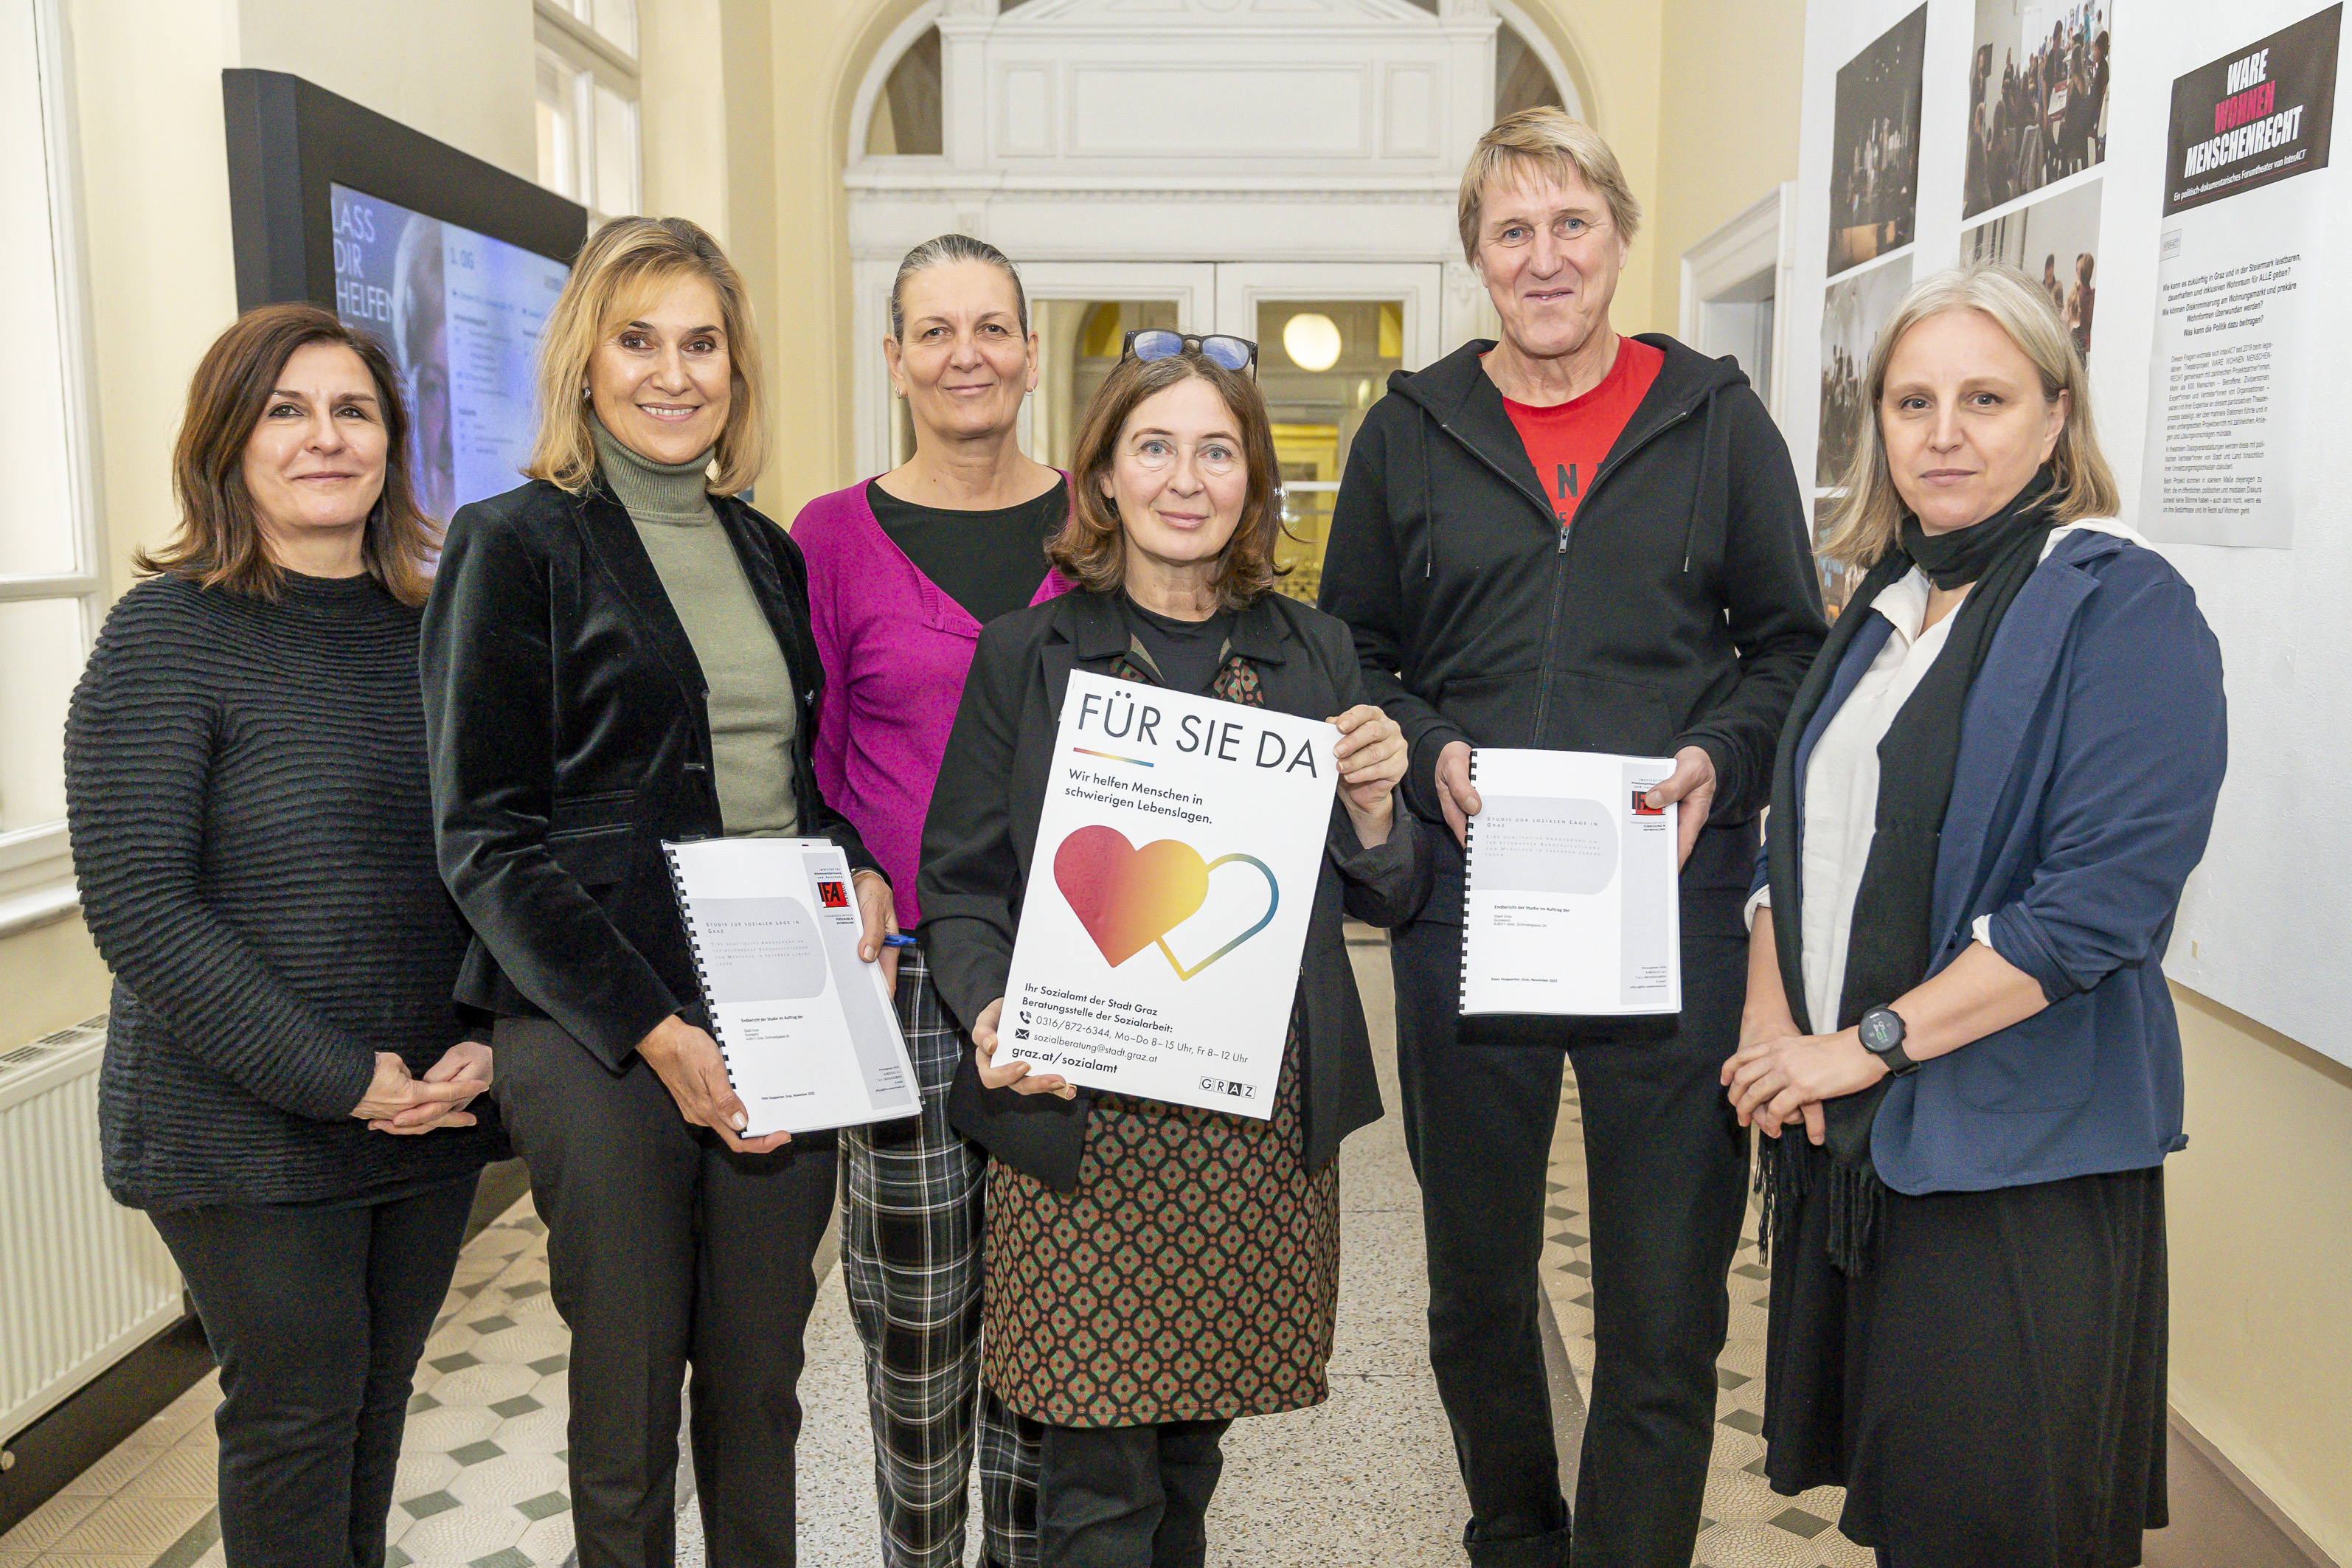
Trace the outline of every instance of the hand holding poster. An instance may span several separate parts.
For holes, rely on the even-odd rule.
[[[999,1060],[1022,1059],[1084,1086],[1265,1118],[1270,1115],[1336,789],[1336,730],[1328,723],[1077,672],[1070,678],[1000,1022]]]

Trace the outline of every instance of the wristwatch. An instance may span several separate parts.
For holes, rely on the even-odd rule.
[[[1901,1047],[1906,1033],[1904,1019],[1888,1006],[1876,1006],[1866,1011],[1858,1021],[1857,1029],[1861,1044],[1882,1062],[1893,1076],[1906,1076],[1917,1070],[1921,1065],[1908,1057]]]

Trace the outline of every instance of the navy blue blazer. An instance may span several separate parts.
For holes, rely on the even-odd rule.
[[[1985,917],[1993,951],[2039,982],[2050,1005],[2034,1016],[1930,1061],[1891,1085],[1874,1123],[1873,1157],[1881,1179],[1900,1193],[1991,1189],[2156,1165],[2184,1144],[2180,1038],[2162,963],[2185,881],[2203,856],[2227,755],[2221,653],[2188,584],[2160,554],[2116,535],[2084,530],[2064,534],[2011,603],[1967,702],[1955,782],[1943,827],[1933,896],[1931,976],[1966,949]],[[1873,615],[1853,638],[1796,752],[1800,813],[1806,769],[1820,736],[1893,632],[1885,617]]]

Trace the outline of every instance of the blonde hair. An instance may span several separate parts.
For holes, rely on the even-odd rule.
[[[526,474],[575,493],[584,490],[598,470],[590,403],[584,395],[592,356],[629,310],[657,286],[688,276],[709,282],[719,298],[730,364],[731,395],[728,418],[714,447],[715,473],[707,483],[711,493],[730,494],[749,489],[765,464],[768,438],[758,341],[750,300],[742,279],[708,232],[688,219],[628,216],[609,220],[586,241],[546,322],[541,342],[539,374],[540,427]]]
[[[1562,183],[1572,174],[1603,197],[1622,240],[1629,245],[1638,232],[1643,214],[1612,150],[1598,132],[1555,105],[1538,105],[1504,117],[1479,139],[1465,169],[1458,194],[1457,220],[1465,258],[1475,263],[1484,187],[1492,179],[1516,179],[1530,165]]]
[[[2045,403],[2065,394],[2070,409],[2049,461],[2056,478],[2051,503],[2058,522],[2114,516],[2121,510],[2118,489],[2095,438],[2084,363],[2044,289],[2022,273],[2004,264],[1977,263],[1936,273],[1915,285],[1875,340],[1863,377],[1861,425],[1821,553],[1833,560],[1864,569],[1877,563],[1894,543],[1906,510],[1894,483],[1877,417],[1894,347],[1911,328],[1932,317],[1954,310],[1977,310],[1999,326],[2035,368]]]

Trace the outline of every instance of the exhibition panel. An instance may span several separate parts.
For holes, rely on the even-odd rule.
[[[2221,11],[2170,0],[2141,0],[2116,19],[2108,0],[1908,6],[1900,0],[1817,0],[1811,5],[1798,225],[1830,241],[1821,270],[1801,246],[1799,285],[1789,304],[1792,381],[1809,357],[1822,395],[1783,416],[1794,450],[1814,452],[1814,483],[1824,500],[1836,494],[1858,417],[1862,360],[1910,281],[1965,259],[2008,261],[2047,289],[2090,367],[2100,435],[2125,489],[2125,519],[2158,544],[2191,583],[2227,653],[2234,765],[2203,867],[2191,882],[2167,963],[2176,980],[2333,1057],[2352,1063],[2336,980],[2352,962],[2352,931],[2310,910],[2338,908],[2352,874],[2352,838],[2284,829],[2352,814],[2352,777],[2334,762],[2330,739],[2352,723],[2352,691],[2336,675],[2352,657],[2352,619],[2333,586],[2352,565],[2352,535],[2317,521],[2346,515],[2346,480],[2315,432],[2340,419],[2352,353],[2352,306],[2319,284],[2330,236],[2352,204],[2327,165],[2341,7],[2277,0]]]

